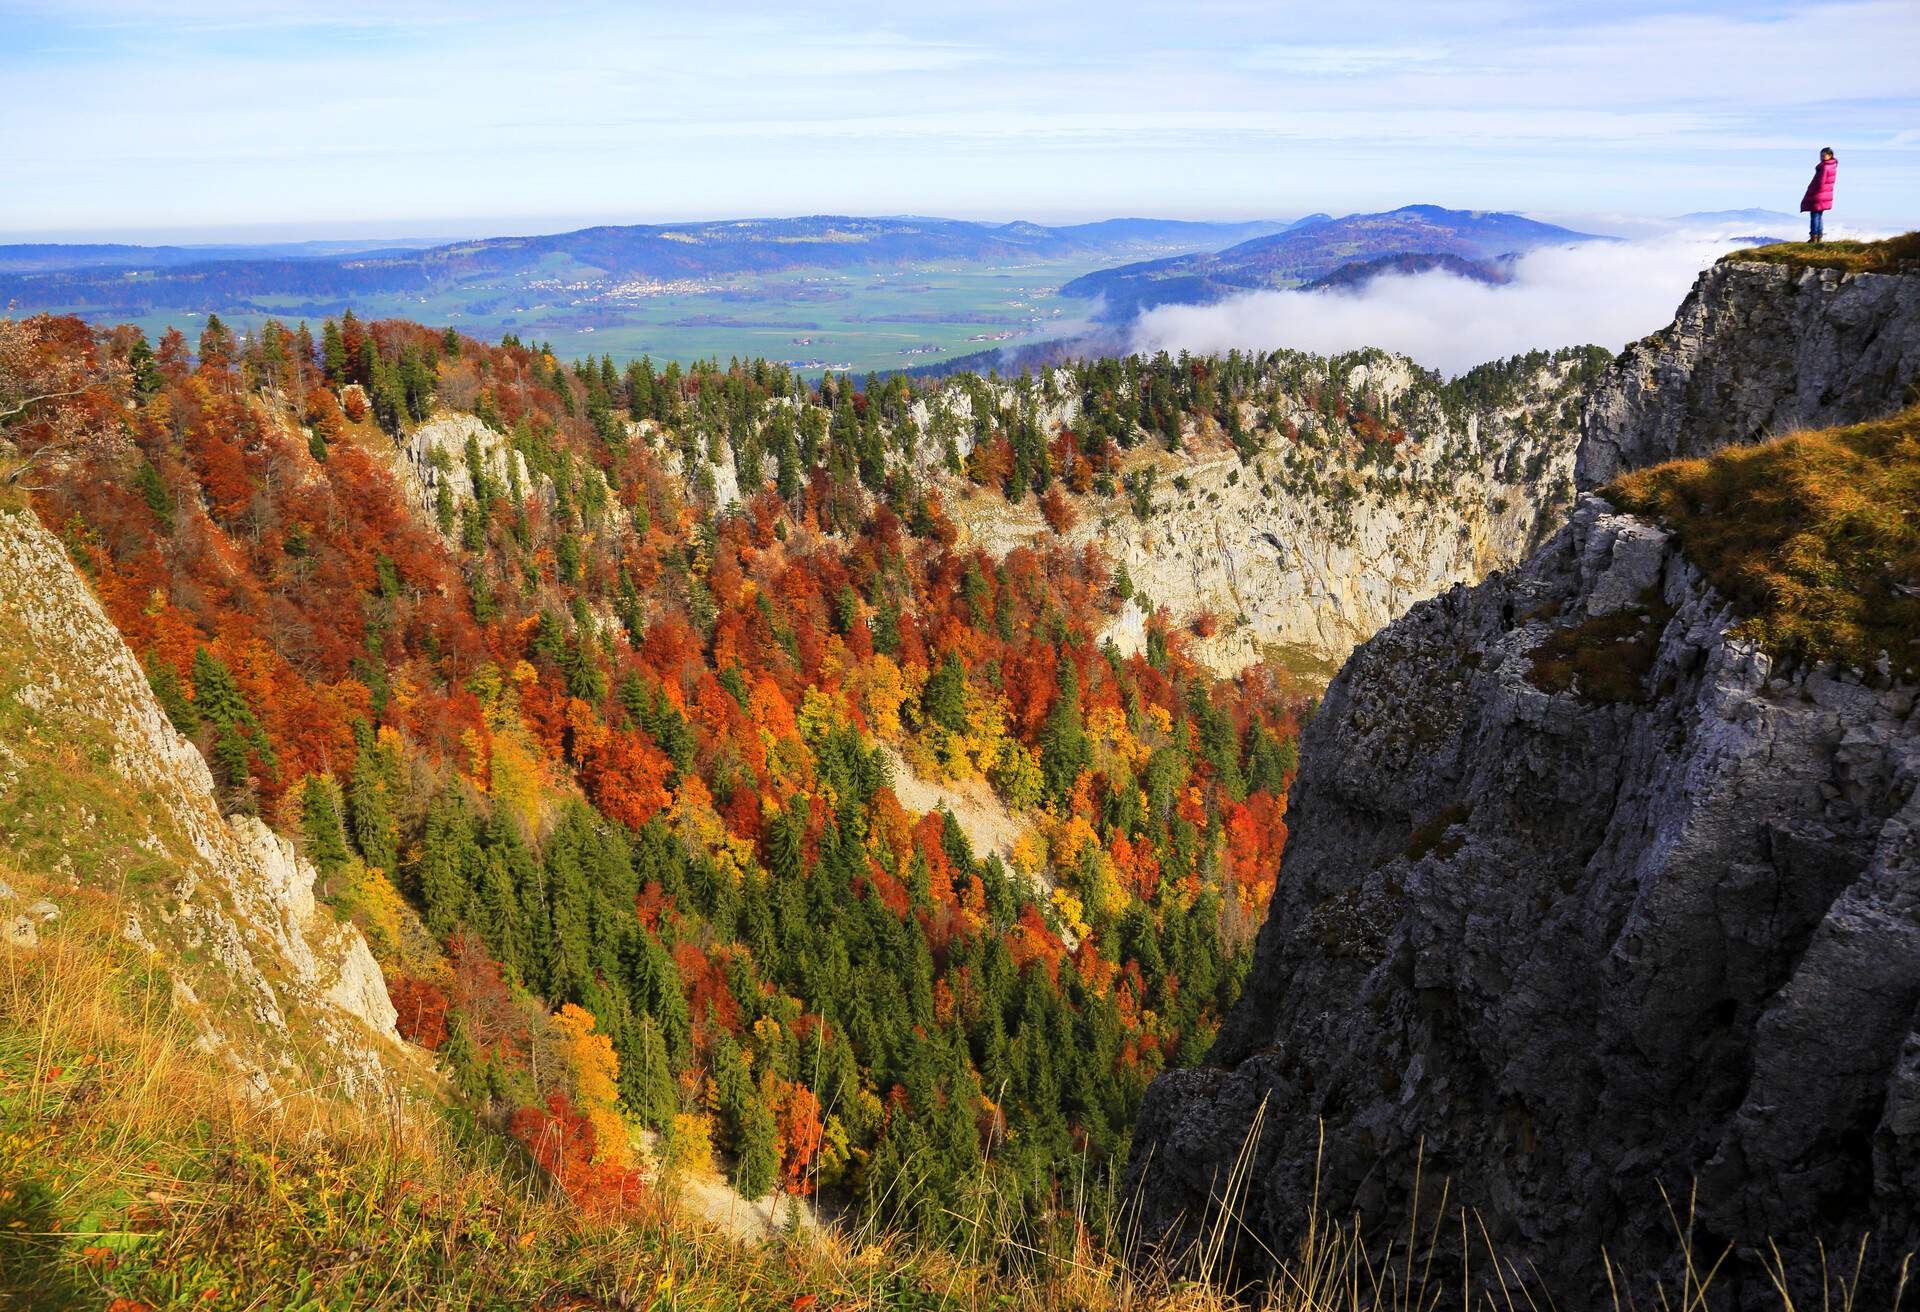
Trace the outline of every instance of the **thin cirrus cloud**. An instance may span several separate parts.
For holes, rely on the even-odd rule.
[[[1437,63],[1450,57],[1450,49],[1439,46],[1379,46],[1268,45],[1254,48],[1236,60],[1239,67],[1257,70],[1269,70],[1310,75],[1349,76],[1398,67]]]
[[[1247,217],[1378,208],[1416,200],[1479,208],[1669,212],[1792,203],[1804,163],[1821,144],[1843,152],[1843,206],[1890,222],[1920,201],[1920,90],[1909,56],[1920,44],[1920,6],[1904,0],[1793,4],[1624,0],[1603,10],[1551,0],[1471,0],[1449,7],[1353,0],[1338,7],[1203,0],[1185,7],[988,0],[963,8],[854,5],[688,7],[595,3],[543,10],[488,1],[261,0],[244,8],[202,0],[0,0],[0,75],[13,95],[0,124],[0,232],[29,233],[387,217],[404,221],[503,213],[651,218],[828,210],[1061,219],[1128,213]]]

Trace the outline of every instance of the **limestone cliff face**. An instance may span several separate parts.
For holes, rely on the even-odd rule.
[[[1246,462],[1216,442],[1217,454],[1140,452],[1127,463],[1126,476],[1153,475],[1144,517],[1123,497],[1082,497],[1080,522],[1063,537],[1068,546],[1095,545],[1151,606],[1165,606],[1177,622],[1209,612],[1220,627],[1195,650],[1213,668],[1227,675],[1272,654],[1296,665],[1335,667],[1355,646],[1417,602],[1455,583],[1476,581],[1519,560],[1549,532],[1570,503],[1577,397],[1571,361],[1541,366],[1508,403],[1463,414],[1448,411],[1405,359],[1379,353],[1341,378],[1348,394],[1376,396],[1403,418],[1407,439],[1387,463],[1365,461],[1330,435],[1300,396],[1286,396],[1258,418],[1266,430],[1263,453]],[[1059,540],[1030,502],[1014,508],[992,493],[967,496],[963,488],[951,502],[972,539],[998,555],[1023,542]],[[1127,653],[1144,639],[1139,614],[1124,615],[1107,634]],[[1071,425],[1071,411],[1046,418]]]
[[[551,480],[531,475],[525,457],[511,447],[502,435],[472,414],[444,412],[406,433],[393,466],[405,495],[424,524],[435,524],[443,488],[455,509],[474,503],[475,489],[468,461],[468,442],[473,442],[483,473],[504,489],[520,488],[551,500]]]
[[[1583,489],[1601,485],[1621,472],[1670,459],[1703,455],[1732,444],[1749,443],[1800,428],[1853,424],[1885,413],[1920,379],[1920,279],[1904,274],[1854,274],[1749,262],[1724,262],[1703,272],[1669,327],[1628,348],[1590,397],[1585,412],[1575,478]]]
[[[237,1073],[266,1097],[294,1087],[324,1087],[359,1098],[390,1085],[400,1046],[380,969],[357,929],[338,923],[313,897],[315,871],[289,844],[253,817],[222,817],[206,761],[170,724],[131,652],[58,542],[25,511],[0,511],[0,765],[0,853],[17,868],[83,894],[111,898],[124,916],[123,936],[151,952],[173,983],[174,1002]]]
[[[1241,1146],[1259,1124],[1239,1212],[1253,1236],[1237,1257],[1252,1276],[1297,1244],[1313,1205],[1404,1237],[1419,1154],[1428,1186],[1450,1176],[1453,1200],[1481,1213],[1503,1260],[1538,1276],[1561,1306],[1607,1305],[1603,1246],[1617,1273],[1672,1279],[1677,1246],[1659,1186],[1682,1198],[1698,1183],[1697,1252],[1736,1245],[1718,1286],[1735,1306],[1778,1305],[1759,1256],[1777,1238],[1801,1302],[1819,1292],[1817,1240],[1848,1254],[1871,1231],[1867,1281],[1885,1290],[1920,1229],[1920,690],[1849,671],[1785,666],[1731,632],[1738,619],[1662,530],[1586,496],[1566,526],[1515,571],[1423,602],[1354,651],[1309,728],[1289,808],[1289,843],[1245,993],[1203,1067],[1162,1076],[1147,1093],[1129,1170],[1147,1234],[1178,1246],[1217,1204]],[[1817,343],[1850,340],[1864,306],[1913,306],[1920,277],[1867,284],[1724,265],[1704,275],[1676,325],[1599,383],[1579,467],[1594,472],[1767,436],[1773,428],[1884,414],[1901,401],[1912,338],[1889,310],[1844,359]],[[1765,331],[1762,347],[1730,339]]]
[[[1356,1206],[1387,1225],[1404,1217],[1423,1139],[1428,1179],[1450,1174],[1458,1200],[1483,1211],[1505,1258],[1534,1263],[1562,1301],[1601,1296],[1600,1243],[1627,1270],[1656,1271],[1674,1250],[1657,1189],[1699,1182],[1704,1234],[1751,1243],[1823,1229],[1830,1245],[1869,1228],[1885,1242],[1920,1243],[1920,725],[1913,688],[1878,689],[1819,671],[1778,672],[1765,654],[1727,635],[1730,613],[1660,532],[1588,498],[1569,526],[1519,572],[1427,602],[1354,653],[1308,731],[1285,863],[1247,989],[1205,1067],[1164,1077],[1153,1086],[1137,1132],[1134,1170],[1152,1230],[1177,1233],[1221,1185],[1261,1102],[1268,1103],[1245,1214],[1271,1249],[1287,1253],[1313,1200],[1319,1125],[1326,1123],[1320,1202],[1337,1216]],[[1600,700],[1537,669],[1536,654],[1551,635],[1624,617],[1633,636],[1618,658],[1645,664],[1624,701]]]

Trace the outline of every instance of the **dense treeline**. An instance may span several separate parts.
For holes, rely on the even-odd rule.
[[[1102,476],[1109,451],[1199,422],[1245,365],[1161,361],[1083,372],[1090,423],[1043,432],[1038,401],[1058,380],[975,388],[969,415],[901,380],[811,384],[775,366],[561,364],[548,350],[348,316],[313,333],[274,325],[241,342],[213,319],[195,344],[44,319],[9,324],[10,368],[59,397],[25,409],[5,434],[37,470],[34,506],[88,572],[176,724],[205,750],[229,806],[258,810],[301,839],[333,904],[362,923],[387,966],[404,1025],[587,1206],[615,1204],[636,1186],[633,1128],[660,1130],[667,1155],[691,1163],[720,1148],[744,1192],[826,1189],[872,1216],[949,1236],[991,1200],[1039,1228],[1110,1179],[1145,1083],[1167,1063],[1197,1060],[1235,992],[1278,859],[1299,706],[1260,666],[1225,682],[1198,668],[1163,622],[1133,657],[1096,640],[1118,595],[1098,557],[1022,548],[999,560],[959,548],[923,456],[929,444],[958,466],[957,424],[974,424],[973,469],[1020,496]],[[953,813],[909,814],[893,790],[901,769],[935,785],[989,787],[1021,833],[1008,851],[976,851]],[[404,438],[425,419],[472,415],[463,444],[429,453],[430,489],[410,506]],[[713,481],[726,468],[742,492],[722,506]]]

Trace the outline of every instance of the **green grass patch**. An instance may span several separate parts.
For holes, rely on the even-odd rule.
[[[1885,420],[1842,428],[1792,434],[1757,446],[1730,448],[1705,458],[1668,463],[1624,475],[1604,491],[1617,506],[1657,520],[1675,533],[1682,551],[1744,616],[1739,633],[1792,660],[1829,661],[1872,670],[1885,654],[1891,673],[1910,680],[1920,676],[1920,405]]]
[[[1920,270],[1920,232],[1911,232],[1893,238],[1872,242],[1839,240],[1817,244],[1801,242],[1779,243],[1736,251],[1721,257],[1720,262],[1750,262],[1789,265],[1795,267],[1834,269],[1849,273],[1894,273]]]
[[[1545,692],[1573,694],[1595,705],[1645,704],[1653,697],[1647,681],[1657,655],[1660,635],[1671,615],[1656,587],[1643,593],[1639,605],[1555,630],[1531,653],[1531,682]]]

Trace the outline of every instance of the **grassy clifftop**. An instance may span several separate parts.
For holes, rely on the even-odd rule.
[[[1765,263],[1807,268],[1829,268],[1848,273],[1887,273],[1920,270],[1920,232],[1911,232],[1893,238],[1872,242],[1838,240],[1821,243],[1787,242],[1736,251],[1722,257],[1721,262]]]
[[[1616,504],[1659,521],[1675,532],[1685,553],[1743,613],[1746,633],[1790,659],[1831,660],[1869,670],[1886,658],[1890,672],[1912,678],[1920,674],[1920,405],[1884,420],[1848,427],[1792,434],[1757,446],[1729,448],[1706,458],[1668,463],[1627,474],[1603,491]]]

